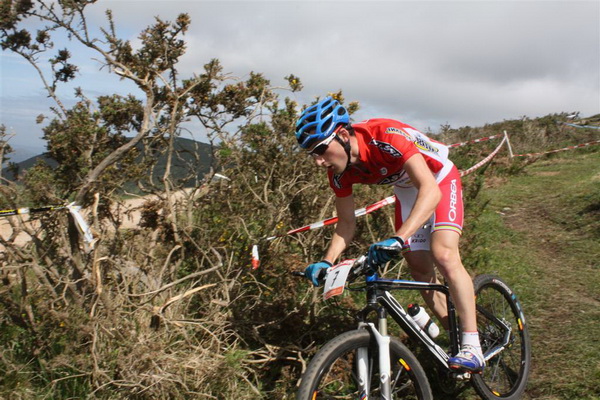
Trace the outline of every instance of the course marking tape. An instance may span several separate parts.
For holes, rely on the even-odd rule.
[[[18,215],[31,214],[67,209],[73,217],[86,242],[93,248],[95,240],[88,224],[80,213],[81,207],[72,203],[64,206],[49,206],[34,208],[26,208],[28,207],[5,210],[0,210],[0,217],[5,217]]]
[[[562,124],[577,128],[595,129],[600,129],[600,126],[586,125],[579,125],[571,123],[562,122]]]
[[[486,164],[498,153],[502,146],[505,142],[506,142],[507,138],[506,135],[504,138],[494,151],[489,155],[478,163],[466,170],[462,171],[460,171],[460,176],[462,177],[467,175],[471,173]]]
[[[46,207],[30,208],[26,207],[14,209],[4,210],[0,210],[0,217],[4,217],[18,215],[31,214],[50,211],[54,211],[64,209],[68,206],[44,206]]]
[[[581,144],[553,150],[545,151],[547,152],[531,153],[515,155],[513,156],[515,157],[529,157],[536,156],[553,153],[570,150],[578,148],[590,146],[595,145],[600,143],[600,139],[596,141]]]
[[[491,136],[477,139],[469,141],[451,144],[447,146],[450,148],[455,147],[458,147],[473,143],[476,143],[493,139],[499,137],[504,136],[501,134],[497,134]]]

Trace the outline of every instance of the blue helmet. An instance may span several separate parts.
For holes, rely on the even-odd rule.
[[[329,96],[304,110],[297,122],[295,134],[299,144],[304,149],[311,149],[317,144],[331,136],[336,127],[340,124],[348,124],[350,121],[348,111],[338,101]]]

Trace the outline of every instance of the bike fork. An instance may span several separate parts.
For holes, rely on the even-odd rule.
[[[387,333],[387,317],[385,309],[381,308],[378,311],[378,328],[375,328],[374,323],[361,323],[359,326],[368,328],[377,343],[378,351],[378,360],[380,380],[379,384],[382,400],[391,400],[391,386],[390,379],[391,371],[390,348],[390,338]],[[363,393],[361,399],[367,400],[370,392],[370,379],[368,360],[368,348],[360,348],[357,352],[357,370],[359,383]]]

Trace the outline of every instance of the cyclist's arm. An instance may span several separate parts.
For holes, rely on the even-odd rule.
[[[414,234],[429,218],[432,215],[441,199],[441,192],[434,176],[427,165],[424,158],[421,154],[415,154],[406,161],[403,167],[409,176],[411,181],[418,191],[417,198],[408,218],[404,222],[396,234],[405,240]]]
[[[338,221],[332,240],[324,258],[326,260],[334,264],[336,260],[347,246],[350,244],[355,232],[355,224],[354,203],[353,194],[345,197],[336,197],[336,206]]]

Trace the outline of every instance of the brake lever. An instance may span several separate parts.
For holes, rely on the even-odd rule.
[[[356,277],[360,276],[363,271],[367,261],[367,255],[362,255],[355,261],[353,266],[351,269],[350,274],[348,278],[349,281],[353,281]]]

